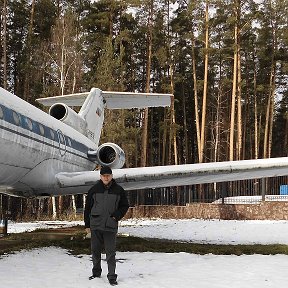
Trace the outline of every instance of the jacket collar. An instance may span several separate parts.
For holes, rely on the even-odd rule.
[[[100,178],[99,182],[100,182],[102,187],[103,187],[104,190],[108,190],[112,187],[111,186],[115,185],[113,184],[116,183],[114,179],[112,177],[112,179],[108,185],[104,185],[104,184]]]

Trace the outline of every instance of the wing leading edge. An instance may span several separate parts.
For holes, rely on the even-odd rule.
[[[234,161],[193,164],[177,165],[136,168],[126,168],[113,170],[114,179],[127,190],[132,190],[165,187],[191,185],[195,184],[221,182],[249,179],[254,179],[288,175],[288,156],[282,158],[278,158]],[[56,174],[56,178],[60,189],[78,190],[78,193],[82,193],[88,190],[99,178],[99,171],[85,171],[87,172],[61,173]]]

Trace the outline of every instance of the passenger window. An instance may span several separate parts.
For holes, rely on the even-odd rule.
[[[64,138],[64,137],[60,132],[59,135],[60,143],[63,144],[65,143]]]
[[[55,134],[53,130],[51,128],[50,130],[50,134],[53,141],[55,138]]]
[[[4,112],[2,107],[0,105],[0,119],[3,119],[4,117]]]
[[[45,131],[43,125],[39,124],[39,128],[41,135],[44,135]]]
[[[20,122],[20,116],[14,111],[12,112],[14,123],[19,126]]]
[[[29,129],[30,130],[32,131],[33,129],[33,125],[31,119],[27,118],[26,117],[26,122]]]
[[[67,138],[68,146],[72,147],[70,146],[72,146],[71,140],[68,136]]]

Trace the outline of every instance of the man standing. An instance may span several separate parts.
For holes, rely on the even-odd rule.
[[[88,192],[84,213],[85,228],[87,233],[91,232],[91,250],[93,263],[92,276],[89,277],[89,280],[94,279],[96,277],[101,277],[101,251],[104,243],[106,255],[106,259],[108,267],[108,272],[107,277],[111,285],[117,285],[117,274],[115,274],[116,264],[116,236],[118,228],[118,221],[123,218],[127,211],[129,206],[125,190],[119,185],[116,182],[113,178],[112,171],[109,166],[103,166],[100,171],[100,179]]]

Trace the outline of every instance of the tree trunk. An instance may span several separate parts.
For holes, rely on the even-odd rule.
[[[74,215],[72,216],[76,217],[76,204],[75,195],[71,195],[72,205],[72,210]]]
[[[209,0],[206,1],[205,18],[205,63],[204,77],[203,98],[202,106],[201,125],[201,135],[200,148],[199,163],[203,163],[204,154],[205,136],[206,116],[206,110],[207,96],[208,76],[208,56],[209,36],[209,28],[208,23],[209,19],[208,8],[208,4]]]
[[[214,146],[214,150],[213,161],[216,162],[219,160],[218,157],[219,153],[220,139],[220,130],[221,112],[221,94],[222,92],[220,88],[217,99],[217,106],[215,124],[215,135],[214,137],[215,141]]]
[[[240,52],[240,46],[239,41],[238,39],[237,54],[237,58],[238,56],[237,63],[237,109],[237,160],[241,160],[242,148],[242,140],[243,142],[242,135],[242,116],[241,97],[241,92],[242,94],[241,87],[241,71]]]
[[[0,219],[4,219],[4,215],[3,202],[3,196],[0,192]]]
[[[270,96],[271,102],[270,106],[269,129],[269,135],[268,140],[269,138],[268,145],[268,158],[272,157],[271,156],[272,144],[273,127],[274,115],[274,105],[275,99],[274,101],[275,89],[275,67],[272,67],[272,72],[271,70],[272,75],[272,79]]]
[[[31,49],[32,41],[33,26],[34,20],[35,0],[32,0],[31,7],[30,17],[30,21],[27,38],[27,59],[25,72],[24,87],[23,96],[24,94],[24,99],[29,102],[31,101],[30,88],[30,80],[31,66],[30,61],[31,57],[31,53],[32,47]]]
[[[145,92],[148,93],[150,92],[150,80],[151,68],[152,46],[152,23],[153,7],[153,3],[152,1],[151,6],[149,12],[147,27],[148,28],[147,35],[147,54],[146,75],[146,83]],[[141,164],[140,162],[141,167],[145,167],[147,164],[147,146],[148,138],[147,140],[148,132],[148,118],[149,114],[148,112],[148,108],[145,108],[144,111],[143,115],[142,132],[142,139],[141,144],[142,142],[141,159]]]
[[[237,43],[238,37],[238,28],[237,21],[236,19],[234,30],[234,45],[235,45],[234,50],[234,54],[233,75],[233,80],[232,93],[231,106],[230,123],[230,127],[229,148],[229,160],[232,161],[234,160],[234,140],[235,112],[236,100],[237,80],[237,70],[238,64],[237,66],[238,56],[238,41]]]
[[[258,141],[259,141],[258,136],[258,115],[257,96],[257,76],[255,60],[255,54],[254,55],[254,62],[253,60],[254,66],[253,81],[254,101],[254,158],[257,159],[258,159],[259,150]],[[253,52],[255,53],[255,51]]]
[[[2,13],[3,21],[3,36],[2,40],[3,44],[2,46],[3,50],[3,60],[2,58],[3,66],[3,88],[6,89],[7,89],[8,84],[7,69],[7,0],[4,0],[3,3],[3,15]]]
[[[148,112],[148,108],[145,108],[143,112],[142,130],[142,139],[141,144],[142,142],[141,157],[141,164],[140,162],[141,167],[145,167],[147,163],[147,146],[148,138],[147,140],[148,132],[148,118],[149,114]],[[147,93],[147,90],[146,91]]]
[[[270,87],[268,96],[268,100],[266,112],[265,125],[264,137],[263,154],[263,158],[270,158],[272,141],[273,120],[274,116],[274,103],[275,83],[275,69],[274,56],[273,54],[272,59],[271,68],[269,85]]]
[[[197,138],[198,158],[199,163],[200,161],[200,156],[201,144],[200,129],[199,110],[198,98],[197,81],[196,58],[195,60],[195,40],[193,35],[192,42],[192,64],[193,78],[194,98],[195,106],[194,104],[195,114],[196,134]]]
[[[283,143],[284,147],[283,151],[284,153],[283,157],[284,156],[288,156],[288,117],[285,117],[285,134]]]
[[[57,217],[56,202],[55,196],[53,196],[51,197],[52,205],[52,218],[54,221]]]
[[[269,2],[269,7],[271,10],[271,17],[270,22],[271,26],[272,40],[271,64],[270,73],[269,87],[268,102],[266,113],[265,126],[264,140],[263,155],[264,158],[271,158],[272,136],[273,128],[274,110],[274,106],[275,84],[276,64],[275,57],[277,46],[277,25],[275,13],[275,7],[272,7],[276,4],[272,1]]]
[[[168,128],[167,125],[167,121],[166,116],[167,112],[165,110],[164,115],[164,121],[163,125],[164,125],[163,129],[163,133],[162,148],[162,165],[165,165],[166,163],[166,152],[167,136],[167,132]]]
[[[173,99],[170,110],[171,110],[170,114],[171,118],[170,133],[172,136],[173,144],[174,160],[174,164],[177,165],[178,165],[178,153],[176,137],[176,127],[175,114],[174,103],[174,99]],[[170,64],[170,81],[171,93],[174,94],[173,71],[172,64]]]
[[[173,145],[174,159],[174,164],[177,165],[178,163],[178,154],[176,134],[176,127],[175,114],[174,99],[173,99],[170,110],[171,120],[170,131],[170,135],[172,132],[172,139],[173,143],[170,143]],[[168,0],[168,14],[167,12],[168,18],[168,24],[167,31],[168,29],[169,53],[169,68],[170,84],[170,88],[171,94],[174,94],[174,68],[173,59],[171,53],[170,28],[169,30],[170,20],[169,16],[170,14],[170,4]]]
[[[63,211],[64,211],[64,207],[63,206],[64,200],[66,196],[62,195],[61,194],[58,198],[58,214],[61,215],[62,215]],[[57,203],[56,206],[57,208]]]
[[[184,164],[190,163],[190,156],[188,150],[188,135],[187,130],[188,132],[187,123],[186,105],[185,93],[184,95],[184,88],[182,84],[182,90],[183,108],[183,120],[184,138],[184,149],[185,149],[183,154],[184,158]]]
[[[37,215],[37,219],[41,219],[41,217],[43,213],[43,208],[45,199],[40,199],[42,198],[38,199],[38,204]]]
[[[83,211],[84,211],[86,203],[86,196],[88,195],[84,194],[83,195]]]

